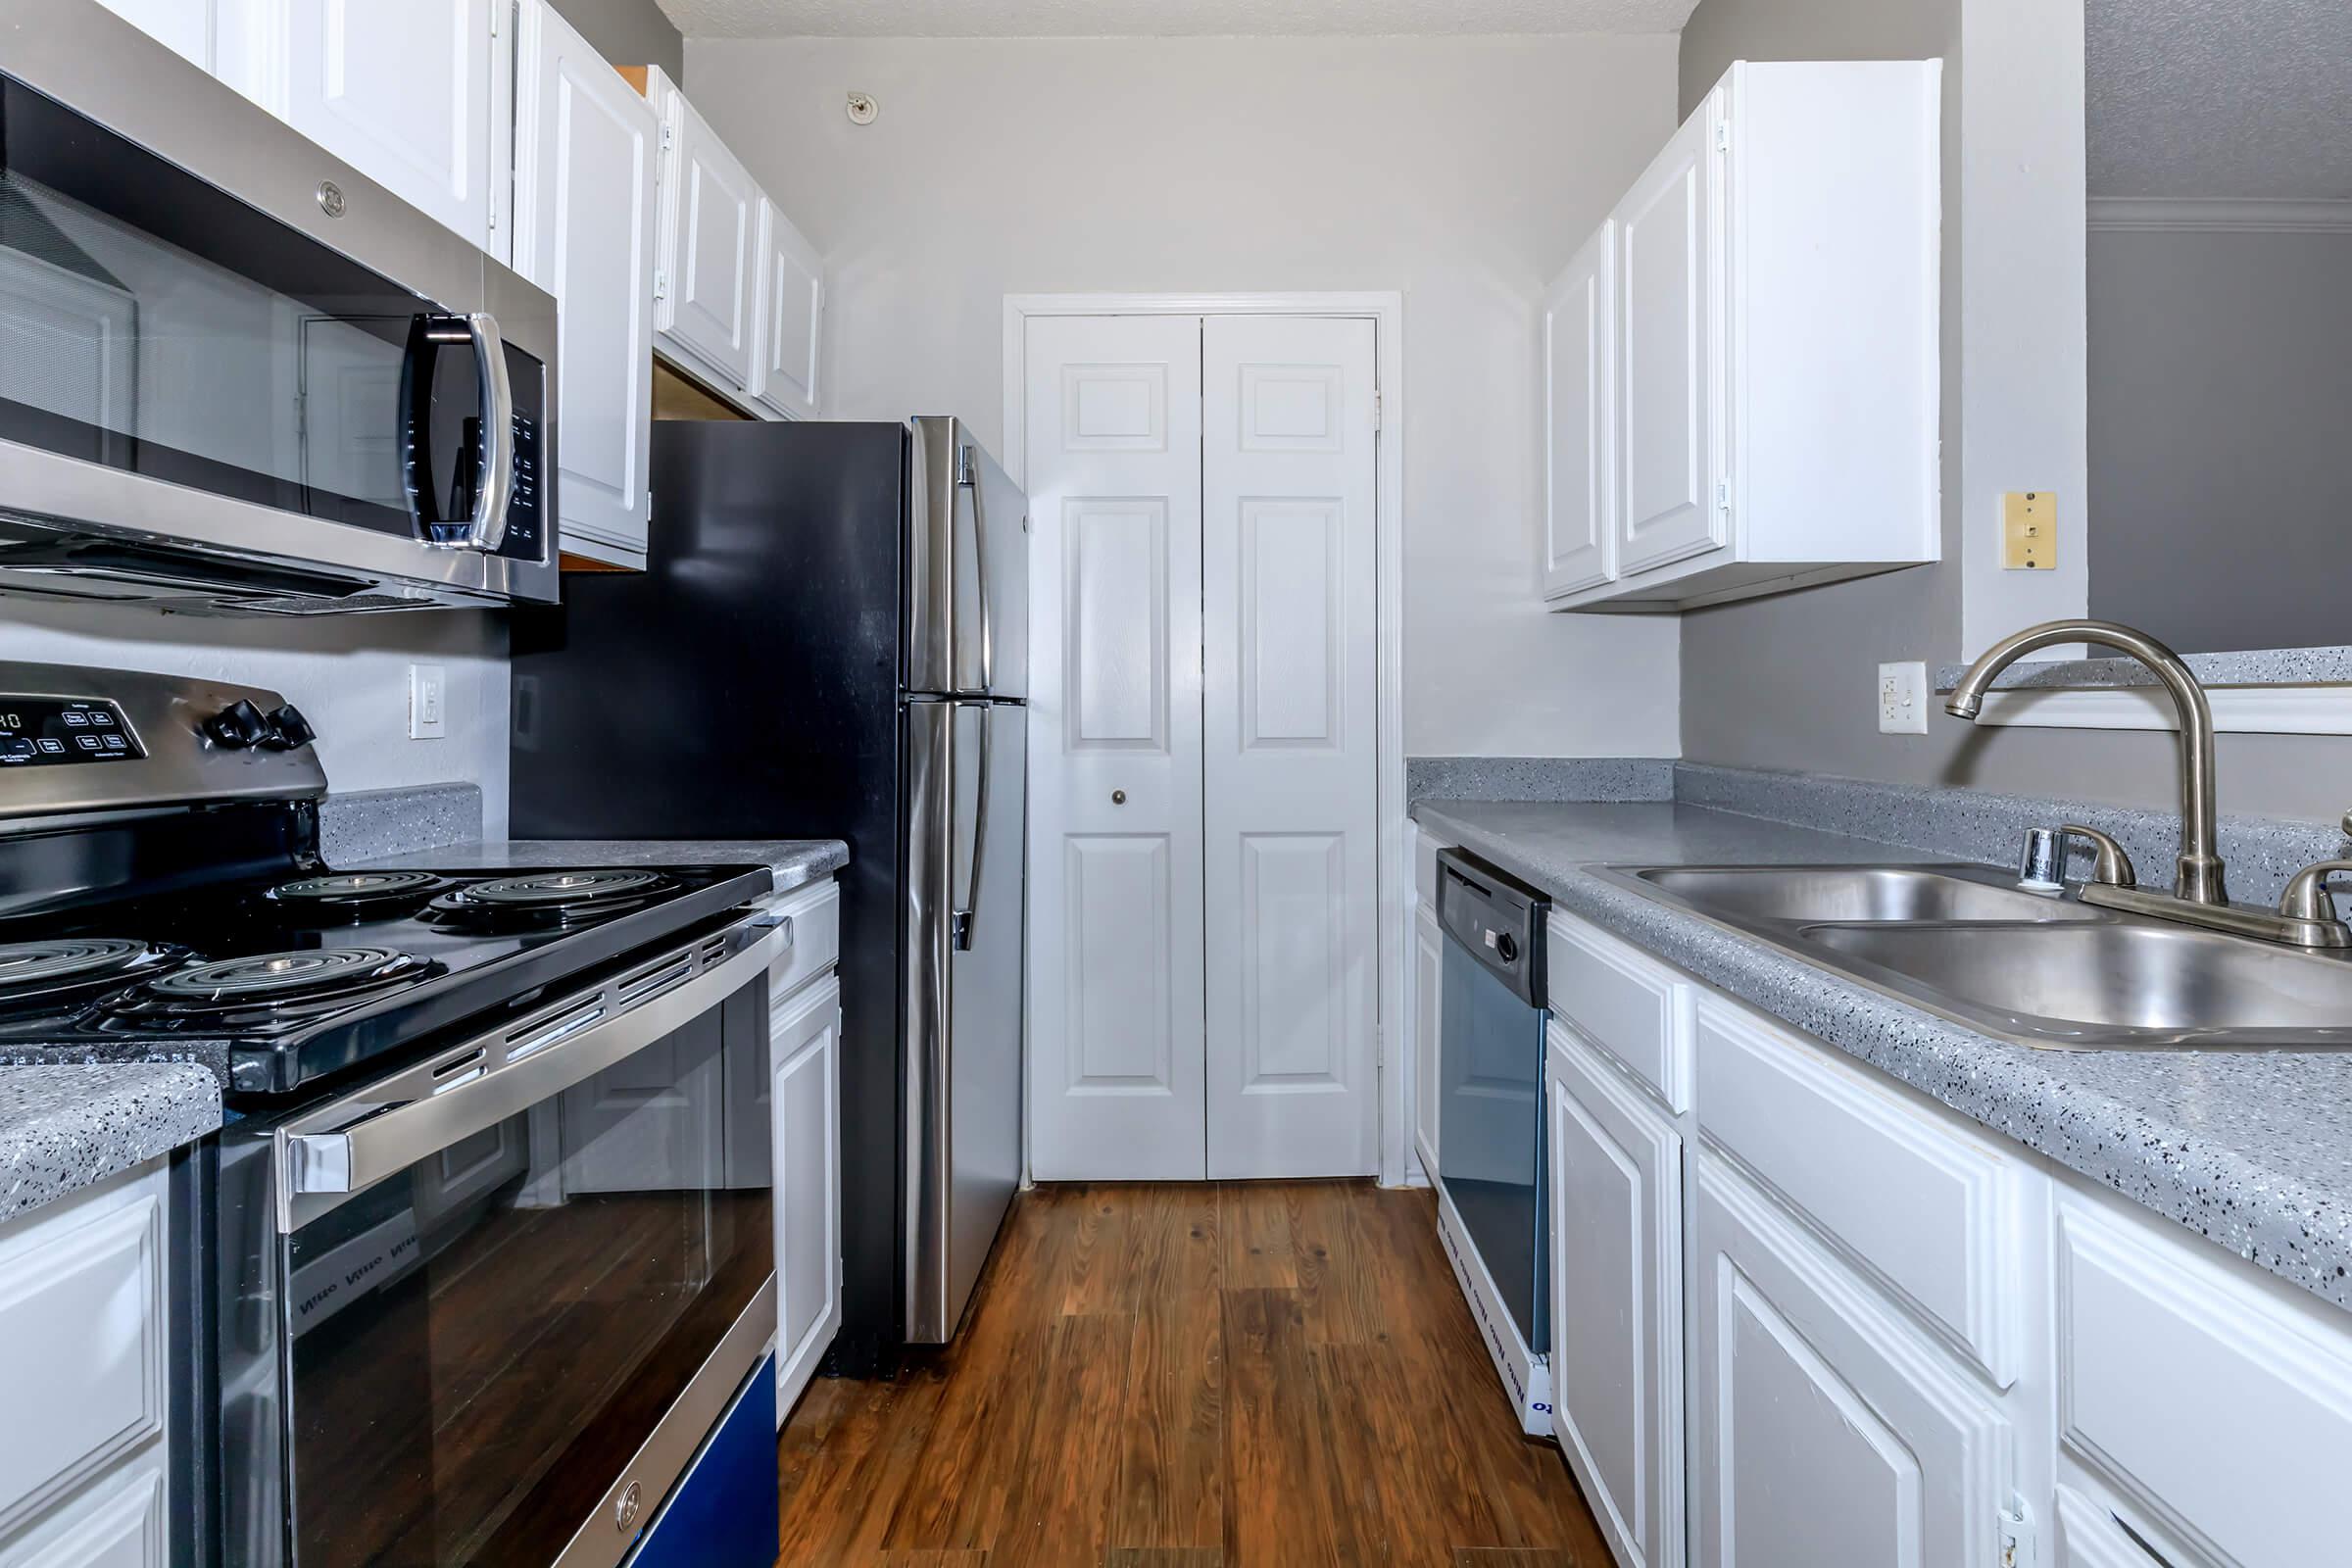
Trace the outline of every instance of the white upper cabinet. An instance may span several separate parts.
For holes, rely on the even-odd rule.
[[[1722,446],[1710,379],[1719,292],[1715,285],[1721,167],[1711,154],[1721,96],[1687,122],[1622,203],[1614,224],[1623,297],[1619,326],[1617,566],[1627,576],[1722,546],[1727,532],[1717,491]]]
[[[493,24],[507,9],[488,0],[407,0],[397,5],[342,0],[219,0],[218,69],[220,75],[322,147],[484,249],[505,256],[508,220],[500,194],[509,154],[501,115],[508,39]]]
[[[647,94],[660,114],[664,142],[656,316],[661,350],[723,392],[742,394],[751,385],[755,346],[760,191],[745,169],[664,74],[649,67]]]
[[[104,6],[199,66],[211,71],[214,61],[215,0],[100,0]]]
[[[755,352],[749,393],[768,409],[788,417],[812,417],[819,410],[818,374],[823,294],[822,262],[814,248],[774,203],[762,194],[759,205],[758,247],[759,290]]]
[[[543,0],[525,0],[519,14],[516,161],[516,270],[560,301],[558,520],[564,548],[620,565],[642,565],[647,547],[659,120],[653,107]]]
[[[1556,608],[1668,612],[1939,559],[1940,62],[1737,64],[1649,167],[1554,286],[1545,311],[1547,506],[1541,564],[1544,595]],[[1604,429],[1611,471],[1596,482],[1585,455]],[[1602,407],[1583,409],[1573,388],[1603,386]],[[1605,323],[1589,345],[1578,334],[1593,319]],[[1593,299],[1613,297],[1604,315],[1591,315]]]
[[[1591,238],[1551,287],[1544,307],[1545,510],[1544,521],[1543,590],[1547,599],[1608,582],[1614,575],[1615,496],[1613,479],[1615,337],[1611,322],[1615,308],[1616,225],[1612,220]]]

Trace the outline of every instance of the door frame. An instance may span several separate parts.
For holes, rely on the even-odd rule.
[[[1401,554],[1403,535],[1403,297],[1401,291],[1256,293],[1049,293],[1005,295],[1004,321],[1003,465],[1026,490],[1027,323],[1032,317],[1107,316],[1274,316],[1365,318],[1375,325],[1376,444],[1375,461],[1375,549],[1378,985],[1376,1030],[1379,1180],[1382,1186],[1405,1186],[1410,1117],[1408,1073],[1399,1057],[1406,1033],[1404,1007],[1405,936],[1411,922],[1412,838],[1406,812],[1402,699]],[[1029,1141],[1024,1131],[1024,1176]]]

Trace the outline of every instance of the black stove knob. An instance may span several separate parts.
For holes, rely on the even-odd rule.
[[[0,763],[15,763],[32,760],[38,753],[38,748],[32,739],[20,735],[0,736]]]
[[[317,738],[316,730],[298,709],[289,703],[270,712],[267,717],[270,733],[262,744],[272,750],[289,750],[312,744]]]
[[[227,749],[246,749],[261,744],[271,734],[269,718],[251,701],[239,699],[205,721],[202,729],[217,744]]]

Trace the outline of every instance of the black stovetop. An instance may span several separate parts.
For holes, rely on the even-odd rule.
[[[86,908],[46,909],[38,919],[0,920],[0,1059],[196,1059],[217,1067],[230,1096],[278,1097],[422,1044],[451,1025],[525,1009],[639,951],[691,936],[769,890],[772,873],[757,865],[682,865],[524,871],[334,873],[323,869]]]

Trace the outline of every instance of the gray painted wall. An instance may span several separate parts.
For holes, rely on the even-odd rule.
[[[2352,415],[2352,233],[2094,231],[2089,240],[2090,608],[2094,614],[2143,627],[2182,651],[2200,652],[2337,641],[2343,635],[2345,583],[2352,578],[2352,510],[2344,502],[2341,456]]]
[[[608,62],[615,66],[657,65],[674,80],[683,81],[684,52],[682,36],[653,0],[555,0],[556,9]]]
[[[1959,104],[1963,0],[1703,0],[1683,34],[1679,75],[1687,111],[1735,60],[1940,55],[1946,62],[1943,350],[1945,561],[1936,565],[1685,614],[1681,697],[1684,756],[1688,760],[1792,768],[1910,783],[1950,785],[2165,808],[2178,802],[2173,738],[2169,733],[1977,728],[1933,711],[1928,737],[1878,734],[1872,694],[1878,662],[1958,658],[1961,562],[1957,478],[1959,381]],[[2228,735],[2220,738],[2221,802],[2226,812],[2329,820],[2352,802],[2352,739]]]

